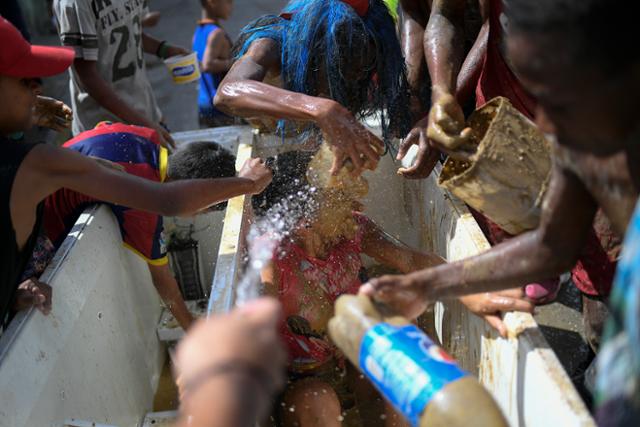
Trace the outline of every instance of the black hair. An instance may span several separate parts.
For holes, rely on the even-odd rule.
[[[269,186],[261,193],[252,197],[252,206],[257,216],[262,216],[272,207],[282,200],[292,196],[297,196],[300,192],[304,192],[308,191],[309,187],[306,177],[306,171],[314,153],[305,151],[291,151],[267,158],[266,163],[273,171],[273,179]]]
[[[522,33],[535,35],[556,35],[570,42],[570,54],[575,61],[585,64],[593,64],[606,69],[620,68],[640,60],[640,49],[636,48],[640,35],[640,28],[637,24],[636,2],[627,0],[510,0],[505,3],[505,11],[509,24],[509,31],[513,33]],[[558,52],[549,52],[551,56]]]
[[[211,141],[196,141],[180,145],[168,158],[167,175],[171,180],[224,178],[237,176],[235,166],[236,158],[231,152],[215,142]],[[215,205],[214,210],[221,210],[226,208],[226,202]]]

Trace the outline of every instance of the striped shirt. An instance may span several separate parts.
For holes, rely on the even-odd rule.
[[[147,76],[143,54],[141,21],[148,9],[146,0],[54,0],[54,12],[58,22],[61,41],[64,46],[69,46],[75,49],[76,57],[89,61],[96,61],[99,74],[125,103],[144,114],[155,123],[161,121],[161,114]],[[70,87],[74,116],[73,121],[73,135],[93,128],[100,121],[119,121],[120,119],[99,105],[86,91],[72,67]]]

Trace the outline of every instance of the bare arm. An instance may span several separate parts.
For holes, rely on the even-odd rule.
[[[239,195],[260,192],[270,182],[271,174],[258,158],[250,160],[240,172],[238,177],[214,179],[183,180],[161,184],[107,168],[88,158],[70,150],[41,145],[33,149],[25,161],[31,174],[20,182],[18,188],[22,189],[33,198],[32,207],[48,195],[63,187],[91,196],[97,199],[163,215],[172,216],[190,215],[217,203]],[[257,175],[246,175],[257,172]]]
[[[365,230],[362,243],[362,251],[384,265],[391,267],[403,273],[408,273],[445,263],[444,259],[436,254],[422,252],[412,248],[391,236],[383,230],[374,222],[367,218],[363,226]]]
[[[82,84],[90,96],[95,99],[98,104],[115,115],[126,123],[144,126],[155,129],[159,133],[162,145],[168,148],[173,148],[175,144],[171,136],[159,123],[155,123],[143,113],[134,109],[121,99],[109,83],[102,78],[98,71],[96,61],[87,61],[80,58],[75,58],[73,66]]]
[[[332,100],[294,92],[273,86],[262,82],[268,72],[275,73],[279,71],[281,58],[277,44],[269,39],[260,39],[252,43],[246,54],[236,61],[221,83],[214,100],[214,105],[219,109],[229,114],[249,118],[263,116],[274,118],[316,123],[323,131],[327,142],[333,145],[336,157],[332,170],[335,174],[348,157],[353,163],[357,173],[366,168],[375,169],[383,147],[382,141],[354,119],[354,115],[344,107]]]
[[[392,267],[405,274],[422,269],[444,264],[445,260],[436,254],[418,251],[408,246],[389,235],[371,220],[366,225],[367,229],[363,241],[363,252],[385,265]],[[507,333],[506,328],[502,322],[500,312],[509,311],[522,311],[531,312],[534,306],[523,297],[521,288],[501,292],[467,295],[459,298],[460,302],[466,306],[473,313],[483,318],[503,336]],[[427,301],[423,301],[407,312],[411,318],[416,317],[425,310]]]
[[[230,47],[223,31],[219,29],[214,31],[209,35],[203,56],[202,65],[202,71],[215,74],[228,72],[232,64],[232,60],[230,57]]]
[[[321,107],[326,108],[336,102],[290,91],[261,82],[269,72],[278,72],[280,65],[280,53],[276,43],[269,39],[260,39],[253,43],[249,48],[246,54],[237,60],[221,83],[216,95],[214,103],[217,108],[229,114],[250,118],[260,116],[266,116],[277,119],[285,119],[314,122],[319,118]]]
[[[434,0],[431,13],[425,34],[424,45],[426,59],[433,86],[434,99],[442,93],[455,94],[457,77],[464,58],[464,22],[465,0]]]
[[[194,320],[186,305],[184,300],[180,292],[178,284],[167,263],[159,266],[148,264],[154,286],[165,305],[167,306],[182,328],[187,331]]]
[[[158,51],[161,41],[143,32],[142,35],[142,41],[143,51],[146,53],[156,55]],[[166,58],[177,55],[182,55],[190,53],[186,49],[172,45],[166,44],[166,55],[163,57]]]
[[[431,300],[474,293],[509,289],[545,277],[552,277],[572,267],[577,259],[595,214],[597,205],[579,179],[570,172],[554,165],[550,186],[544,202],[541,223],[536,230],[525,233],[496,246],[484,253],[465,260],[443,265],[404,276],[385,276],[371,281],[370,293],[400,310],[410,299],[421,298]]]
[[[120,98],[109,83],[102,78],[98,71],[96,61],[89,61],[79,58],[75,58],[73,66],[82,84],[90,96],[96,100],[96,102],[122,120],[127,123],[139,125],[154,128],[155,124],[146,116],[142,113],[132,108]]]
[[[464,62],[461,67],[460,71],[457,78],[457,85],[456,98],[459,104],[464,105],[474,92],[481,73],[484,59],[486,55],[489,32],[489,21],[485,20],[475,41]]]
[[[414,121],[417,121],[423,113],[427,106],[422,105],[421,94],[428,85],[428,72],[425,59],[423,43],[425,30],[428,20],[428,15],[425,17],[425,10],[422,6],[420,0],[401,0],[400,2],[403,12],[403,18],[401,32],[401,45],[406,64],[407,72],[407,77],[411,92],[411,107]]]

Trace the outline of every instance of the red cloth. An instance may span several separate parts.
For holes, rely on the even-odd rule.
[[[510,68],[505,59],[502,51],[504,42],[503,37],[503,25],[506,25],[501,0],[491,0],[490,4],[489,25],[489,32],[487,48],[480,77],[476,89],[476,106],[480,106],[497,96],[502,96],[508,98],[514,107],[531,119],[534,117],[536,102],[534,98],[528,94]]]
[[[360,227],[353,240],[346,240],[333,247],[325,260],[310,256],[299,246],[289,239],[276,249],[274,260],[275,273],[279,279],[278,297],[283,307],[285,321],[280,328],[281,334],[288,347],[291,371],[307,371],[323,365],[334,356],[335,350],[329,341],[321,338],[325,331],[313,331],[315,336],[299,334],[291,331],[286,322],[292,317],[298,317],[316,325],[320,319],[317,312],[317,296],[318,290],[332,306],[341,294],[356,294],[361,284],[359,273],[362,266],[360,255],[361,251],[362,227]],[[353,213],[359,224],[367,220],[362,214]],[[313,293],[309,292],[309,286],[314,286]]]

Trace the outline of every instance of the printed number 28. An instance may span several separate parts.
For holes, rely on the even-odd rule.
[[[111,45],[118,44],[113,64],[112,73],[112,81],[115,82],[124,78],[134,75],[136,68],[141,68],[143,64],[143,55],[141,43],[141,26],[139,16],[133,17],[133,26],[132,31],[134,35],[135,63],[132,61],[125,65],[122,64],[123,57],[128,50],[129,45],[130,31],[129,27],[125,26],[114,28],[111,33],[110,41]]]

